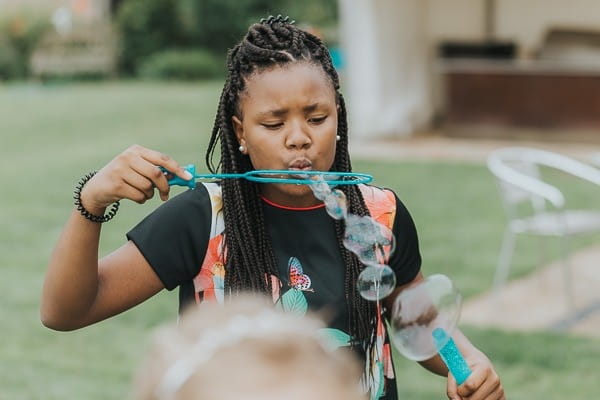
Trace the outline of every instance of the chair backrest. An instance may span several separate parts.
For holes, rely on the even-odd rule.
[[[510,218],[515,218],[523,213],[522,203],[528,203],[534,213],[539,213],[544,211],[546,201],[544,197],[534,191],[529,190],[531,182],[542,183],[539,166],[532,157],[527,156],[526,152],[513,148],[505,148],[492,152],[488,158],[488,167],[497,179],[502,202],[506,212]]]
[[[557,188],[542,180],[540,173],[540,166],[550,167],[580,178],[600,186],[600,171],[596,168],[560,154],[538,149],[522,147],[507,147],[492,151],[488,157],[488,167],[499,181],[500,189],[504,206],[511,217],[518,215],[517,206],[526,201],[530,202],[535,213],[544,211],[546,203],[550,203],[557,209],[564,208],[565,200],[563,193]]]

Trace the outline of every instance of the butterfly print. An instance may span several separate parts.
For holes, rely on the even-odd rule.
[[[289,274],[289,285],[293,288],[297,290],[304,291],[314,291],[310,288],[311,284],[311,280],[309,276],[303,273],[302,265],[299,260],[295,257],[291,257],[288,262]]]

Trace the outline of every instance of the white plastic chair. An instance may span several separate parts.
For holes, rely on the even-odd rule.
[[[568,309],[574,306],[571,272],[569,262],[569,246],[568,239],[570,235],[600,232],[600,210],[572,210],[567,208],[564,195],[558,188],[542,180],[540,173],[540,166],[556,169],[596,185],[600,185],[600,170],[596,168],[563,155],[538,149],[519,147],[508,147],[493,151],[488,158],[488,167],[498,180],[502,200],[508,219],[494,280],[494,288],[497,294],[507,279],[516,242],[516,234],[538,235],[542,237],[560,237],[564,285]],[[523,203],[529,203],[529,213],[523,213]]]

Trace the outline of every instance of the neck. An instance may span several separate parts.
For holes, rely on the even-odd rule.
[[[278,206],[289,208],[310,208],[316,206],[322,205],[323,203],[315,197],[311,189],[306,185],[265,184],[261,186],[261,195],[265,201]]]

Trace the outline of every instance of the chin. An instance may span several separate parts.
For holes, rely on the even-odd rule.
[[[263,195],[272,201],[280,205],[304,207],[305,206],[313,206],[321,202],[315,198],[311,189],[308,185],[300,184],[302,185],[286,184],[269,184],[270,188],[263,188]]]
[[[298,196],[299,197],[303,197],[309,195],[313,195],[312,190],[309,185],[303,184],[296,185],[296,184],[278,185],[280,190],[284,193],[294,197]]]

